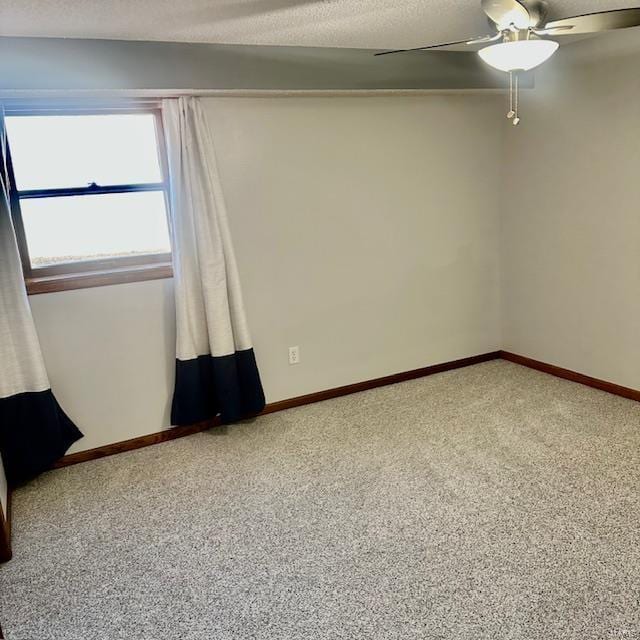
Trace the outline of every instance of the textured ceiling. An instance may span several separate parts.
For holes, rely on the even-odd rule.
[[[444,42],[487,33],[487,23],[478,0],[0,0],[0,35],[39,36],[249,44],[346,47],[380,49],[418,46],[428,43]],[[609,9],[630,7],[640,4],[640,0],[556,0],[551,6],[551,16],[559,17]]]

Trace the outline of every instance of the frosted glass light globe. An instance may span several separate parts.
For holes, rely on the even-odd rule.
[[[536,67],[548,60],[557,50],[559,46],[555,41],[539,39],[541,40],[524,40],[501,43],[483,48],[478,52],[483,61],[494,68],[505,72],[518,71],[527,71]]]

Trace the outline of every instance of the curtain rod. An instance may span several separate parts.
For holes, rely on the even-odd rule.
[[[0,90],[0,104],[8,114],[19,115],[23,114],[34,115],[40,113],[54,114],[58,110],[66,113],[74,109],[90,109],[94,111],[123,111],[143,108],[150,109],[160,109],[162,99],[189,96],[208,98],[281,98],[304,97],[348,97],[355,98],[378,97],[408,97],[446,95],[502,94],[505,90],[495,89],[451,90],[419,90],[200,90],[196,91],[180,90],[124,90],[120,91],[106,90],[71,90],[67,91],[51,90]]]
[[[206,97],[362,97],[397,96],[488,94],[502,93],[506,92],[506,88],[448,89],[286,89],[169,89],[165,90],[149,89],[129,90],[101,89],[97,90],[91,89],[0,89],[0,100],[5,101],[11,100],[48,99],[56,100],[79,99],[119,100],[123,99],[142,100],[156,100],[183,96]]]

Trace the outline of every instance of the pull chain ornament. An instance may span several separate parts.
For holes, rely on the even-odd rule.
[[[516,126],[521,122],[518,114],[519,110],[519,77],[517,72],[511,71],[509,73],[509,92],[510,108],[507,114],[507,118],[511,120],[513,125]]]

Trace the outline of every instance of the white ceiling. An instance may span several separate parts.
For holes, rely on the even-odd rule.
[[[480,8],[480,0],[0,0],[0,35],[39,36],[249,44],[347,47],[378,49],[411,47],[466,38],[488,32],[487,22]],[[640,0],[556,0],[550,4],[553,18],[638,5]]]

